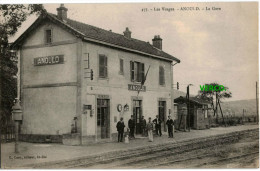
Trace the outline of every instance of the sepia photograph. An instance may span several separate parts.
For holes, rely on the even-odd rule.
[[[53,3],[11,3],[6,1],[0,3],[0,102],[0,136],[1,144],[0,169],[210,169],[259,168],[259,17],[259,1],[219,2],[115,2]]]

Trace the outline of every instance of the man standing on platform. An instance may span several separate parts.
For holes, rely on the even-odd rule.
[[[173,138],[173,130],[174,122],[171,118],[171,116],[168,116],[168,120],[167,120],[166,124],[168,128],[168,133],[169,137],[167,138]]]
[[[156,134],[160,136],[162,135],[161,130],[161,120],[160,120],[158,115],[156,115],[156,117],[153,121],[153,122],[155,125],[156,130]]]
[[[135,138],[134,134],[135,126],[135,122],[133,116],[134,115],[131,115],[131,119],[129,119],[128,124],[128,126],[130,130],[130,134],[129,138]]]
[[[143,115],[140,121],[140,123],[142,134],[142,136],[147,136],[146,131],[146,119],[145,121],[144,117]]]
[[[125,125],[123,121],[123,117],[121,117],[119,122],[117,123],[116,128],[117,126],[118,136],[118,142],[123,142],[123,138],[124,130]]]

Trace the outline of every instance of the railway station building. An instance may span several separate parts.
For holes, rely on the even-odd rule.
[[[132,114],[136,123],[136,134],[140,134],[140,119],[143,115],[146,120],[150,117],[154,118],[158,114],[163,121],[162,130],[166,131],[165,123],[168,115],[172,113],[174,109],[172,84],[173,86],[173,65],[180,62],[180,60],[162,50],[162,40],[159,35],[154,36],[152,44],[131,37],[131,32],[128,27],[122,34],[116,33],[72,20],[67,17],[68,9],[62,4],[57,10],[57,15],[49,13],[44,13],[13,43],[12,47],[17,50],[19,59],[19,88],[21,104],[23,112],[23,118],[20,130],[21,139],[25,141],[38,142],[62,142],[66,139],[74,139],[80,144],[114,140],[117,136],[116,124],[122,116],[126,125]]]

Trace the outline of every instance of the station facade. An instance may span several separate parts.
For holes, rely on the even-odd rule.
[[[75,132],[79,134],[81,144],[93,142],[112,140],[117,136],[116,124],[122,116],[126,125],[132,114],[136,123],[136,134],[140,134],[140,127],[139,123],[142,116],[148,121],[148,117],[154,118],[158,114],[163,121],[162,130],[166,130],[165,123],[168,115],[173,112],[173,93],[172,89],[173,81],[173,63],[180,63],[180,60],[162,51],[162,39],[157,34],[153,39],[153,44],[135,39],[131,37],[131,32],[127,27],[122,35],[72,20],[67,18],[67,9],[62,4],[57,10],[57,15],[46,13],[41,15],[13,44],[13,48],[17,49],[19,55],[20,91],[20,97],[23,113],[23,120],[21,126],[21,136],[23,140],[28,141],[41,142],[47,139],[53,142],[61,142],[63,134],[70,134],[75,126]]]

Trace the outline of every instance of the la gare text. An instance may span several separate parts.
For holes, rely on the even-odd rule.
[[[158,12],[163,11],[168,12],[172,12],[177,10],[178,11],[202,11],[200,10],[205,11],[217,11],[222,9],[219,7],[202,7],[204,8],[200,7],[182,7],[178,8],[170,7],[155,7],[153,8],[142,8],[142,10],[140,11],[145,12],[151,12],[153,11]]]

